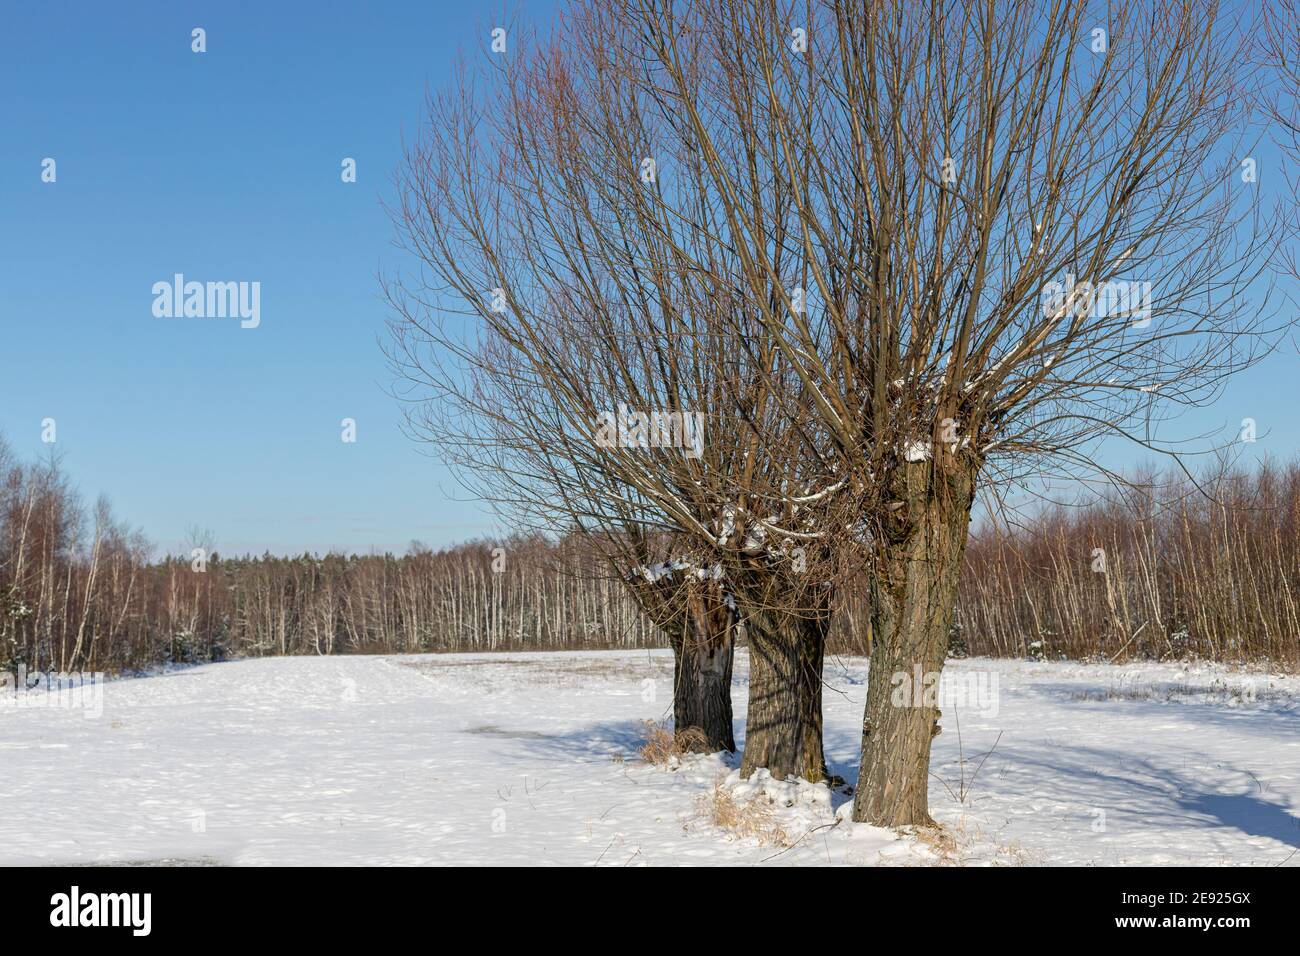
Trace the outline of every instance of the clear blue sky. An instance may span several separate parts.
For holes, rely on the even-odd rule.
[[[475,2],[272,3],[86,2],[7,3],[0,15],[0,430],[23,456],[42,455],[41,420],[54,417],[64,464],[88,499],[105,492],[119,513],[167,550],[178,550],[189,527],[209,529],[222,553],[403,550],[412,538],[443,545],[490,532],[495,524],[485,509],[464,501],[441,466],[402,435],[379,342],[387,315],[375,275],[402,265],[380,199],[390,197],[403,134],[418,124],[424,90],[444,83],[456,52],[485,44],[501,6]],[[1189,432],[1257,418],[1262,440],[1249,451],[1289,457],[1298,446],[1296,349],[1292,347],[1235,384],[1223,402],[1180,423]],[[150,288],[180,271],[191,279],[260,281],[262,326],[240,330],[237,320],[155,319]],[[523,19],[545,23],[552,15],[551,3],[528,0]],[[1280,183],[1271,149],[1261,163],[1261,186]],[[357,420],[357,444],[340,442],[340,419]],[[357,159],[358,182],[340,182],[342,158]],[[191,53],[192,28],[207,29],[207,53]],[[57,183],[40,182],[42,158],[57,160]]]
[[[105,492],[118,513],[170,551],[193,525],[211,530],[222,552],[403,549],[412,538],[447,544],[492,530],[489,513],[468,503],[438,464],[398,432],[399,408],[384,390],[391,380],[378,344],[387,314],[378,297],[377,272],[402,265],[380,199],[390,197],[403,136],[418,124],[425,87],[442,85],[459,50],[485,45],[502,6],[478,2],[99,2],[5,3],[0,20],[0,431],[25,458],[46,453],[40,422],[52,416],[65,466],[88,501]],[[180,271],[191,279],[261,281],[261,327],[241,330],[236,319],[155,319],[151,285]],[[342,158],[357,159],[357,183],[340,181]],[[357,443],[339,440],[343,417],[357,420]],[[207,29],[207,53],[191,52],[192,28]],[[44,157],[57,161],[57,183],[40,182]],[[524,18],[550,17],[549,5],[529,2]]]

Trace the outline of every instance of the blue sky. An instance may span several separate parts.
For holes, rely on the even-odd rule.
[[[0,15],[0,222],[0,431],[23,456],[43,454],[41,419],[57,420],[57,450],[87,500],[105,492],[118,513],[170,551],[193,525],[211,530],[221,552],[404,549],[411,538],[446,544],[492,530],[492,519],[475,505],[447,499],[461,494],[439,465],[398,431],[399,409],[385,390],[391,379],[378,344],[387,314],[378,297],[377,273],[401,265],[380,199],[389,197],[403,137],[418,123],[425,88],[442,84],[458,51],[485,44],[501,5],[434,0],[417,3],[183,3],[169,2],[6,4]],[[242,330],[235,319],[155,319],[151,285],[178,272],[192,279],[261,281],[261,326]],[[340,181],[342,158],[357,159],[357,183]],[[191,52],[192,28],[207,29],[207,53]],[[357,420],[357,443],[340,441],[342,418]],[[40,182],[44,157],[57,160],[57,182]],[[546,4],[530,4],[525,16],[546,15]]]
[[[223,553],[404,550],[411,538],[444,545],[493,531],[488,511],[464,500],[445,470],[399,431],[400,410],[386,390],[391,378],[379,346],[388,312],[378,297],[377,272],[402,266],[380,199],[390,197],[403,136],[418,124],[425,88],[442,85],[459,50],[485,45],[501,6],[476,2],[272,3],[9,3],[0,18],[0,409],[0,431],[23,456],[42,455],[41,421],[54,417],[63,463],[88,499],[104,492],[118,513],[167,550],[179,550],[189,527],[209,529]],[[1297,446],[1295,348],[1234,383],[1224,401],[1179,423],[1187,433],[1257,419],[1262,439],[1249,452],[1288,458]],[[260,281],[262,325],[242,330],[235,319],[162,319],[153,316],[151,285],[178,272],[197,280]],[[1259,169],[1263,188],[1281,182],[1270,150]],[[528,0],[523,19],[546,22],[552,5]],[[357,420],[357,443],[340,441],[340,420]],[[357,183],[340,181],[343,157],[356,158]],[[191,52],[192,28],[207,30],[207,53]],[[57,161],[57,183],[40,182],[44,157]]]

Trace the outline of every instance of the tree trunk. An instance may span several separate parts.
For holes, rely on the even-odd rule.
[[[877,543],[875,572],[872,577],[872,649],[863,732],[862,757],[852,819],[886,827],[934,825],[927,808],[931,738],[938,733],[938,683],[946,653],[961,559],[965,549],[975,483],[975,467],[947,458],[947,469],[939,462],[904,463],[893,496],[903,504],[884,521]]]
[[[736,749],[734,736],[731,691],[735,622],[734,612],[727,605],[719,588],[702,591],[688,585],[687,607],[679,637],[672,640],[675,659],[674,692],[674,730],[679,746],[690,752],[711,753],[721,750],[732,752]]]
[[[764,767],[778,780],[794,777],[816,782],[828,779],[822,744],[822,668],[828,620],[824,617],[800,617],[766,610],[749,614],[745,621],[749,647],[750,679],[746,737],[741,772],[743,778]]]

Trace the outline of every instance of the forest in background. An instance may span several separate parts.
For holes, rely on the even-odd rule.
[[[269,655],[666,647],[666,640],[592,548],[577,537],[556,541],[534,536],[471,542],[436,550],[415,543],[403,554],[225,557],[210,547],[202,555],[158,556],[146,536],[114,517],[106,499],[86,507],[55,460],[22,463],[0,444],[0,669],[124,671],[164,664]],[[1154,475],[1084,506],[1047,508],[1013,528],[989,520],[973,533],[964,565],[950,648],[954,654],[1112,660],[1199,658],[1270,663],[1291,668],[1300,663],[1300,462],[1243,472],[1224,470],[1202,480],[1199,490],[1185,479]],[[871,636],[866,578],[860,588],[841,587],[829,647],[835,653],[866,654]]]

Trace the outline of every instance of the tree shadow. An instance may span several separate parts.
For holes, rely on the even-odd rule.
[[[1289,805],[1285,806],[1261,799],[1257,793],[1248,792],[1235,794],[1213,793],[1197,793],[1179,799],[1178,804],[1190,813],[1199,814],[1217,821],[1221,825],[1234,828],[1251,836],[1270,838],[1300,849],[1300,818],[1293,814]]]
[[[1006,745],[1006,741],[984,772],[997,779],[996,786],[985,781],[985,788],[997,787],[996,802],[1022,808],[1028,803],[1049,803],[1057,810],[1087,821],[1090,814],[1103,809],[1112,824],[1135,829],[1201,829],[1230,830],[1251,838],[1267,838],[1300,850],[1300,819],[1287,796],[1267,793],[1267,785],[1248,769],[1221,762],[1206,765],[1191,773],[1131,752],[1083,746]],[[1014,779],[1004,779],[999,770],[1014,770]]]

